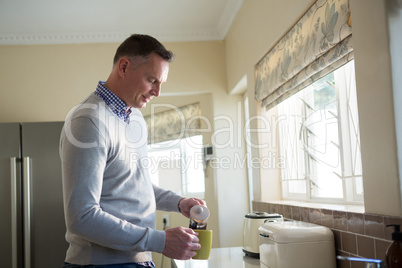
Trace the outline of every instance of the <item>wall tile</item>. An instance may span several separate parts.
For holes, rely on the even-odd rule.
[[[347,214],[346,212],[338,211],[333,211],[333,214],[334,228],[341,230],[347,231]]]
[[[274,204],[270,203],[269,206],[269,212],[272,213],[278,213],[277,206],[277,204]]]
[[[378,239],[375,239],[375,258],[378,259],[385,261],[385,255],[389,246],[391,245],[391,241],[382,240]]]
[[[300,221],[301,217],[300,207],[296,206],[293,206],[292,209],[292,217],[295,221],[296,220]]]
[[[364,262],[356,261],[352,261],[350,262],[351,264],[351,268],[366,268],[366,263]],[[355,257],[354,255],[353,257]],[[356,257],[358,257],[357,255]]]
[[[269,204],[265,203],[262,203],[261,207],[260,205],[260,209],[259,212],[265,212],[269,210]]]
[[[350,268],[351,266],[350,261],[342,260],[338,260],[337,258],[337,267],[340,268]],[[348,254],[342,251],[337,251],[336,253],[337,255],[349,257],[351,255],[349,254]]]
[[[335,230],[333,229],[332,231],[334,235],[335,247],[337,249],[342,249],[342,245],[341,232],[337,230]]]
[[[343,232],[342,233],[342,250],[346,251],[352,254],[357,254],[357,248],[356,235],[351,233]]]
[[[277,205],[277,213],[284,216],[285,218],[284,213],[284,205],[278,204]]]
[[[364,234],[364,216],[363,214],[353,213],[347,213],[348,223],[348,231],[355,233],[362,234]]]
[[[385,255],[388,248],[391,244],[391,241],[387,241],[378,239],[375,239],[375,258],[378,259],[385,260]]]
[[[292,206],[286,205],[284,205],[283,208],[283,217],[285,218],[292,219]]]
[[[264,204],[263,202],[253,201],[252,202],[252,211],[263,211],[262,208],[263,204]]]
[[[309,211],[309,219],[310,223],[317,224],[321,224],[321,218],[322,216],[321,209],[314,209],[310,208]]]
[[[325,226],[329,228],[333,228],[334,227],[333,218],[333,211],[331,210],[322,209],[321,212],[322,212],[321,223],[324,227]]]
[[[366,258],[375,258],[375,249],[374,238],[372,238],[364,236],[357,235],[357,252],[359,256]]]
[[[306,222],[310,222],[309,215],[309,208],[304,207],[300,207],[301,215],[300,220]]]
[[[379,238],[385,238],[385,234],[384,217],[382,216],[365,214],[365,234],[369,236],[373,236]]]

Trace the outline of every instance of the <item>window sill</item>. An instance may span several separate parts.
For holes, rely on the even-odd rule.
[[[274,201],[261,201],[259,202],[283,205],[302,207],[318,209],[323,209],[336,211],[340,211],[356,213],[364,213],[365,211],[364,206],[362,205],[352,205],[332,204],[318,203],[306,202],[290,200],[278,200]]]

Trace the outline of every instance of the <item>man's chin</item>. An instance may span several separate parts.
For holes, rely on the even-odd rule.
[[[139,109],[145,108],[147,104],[148,103],[141,103],[138,108]]]

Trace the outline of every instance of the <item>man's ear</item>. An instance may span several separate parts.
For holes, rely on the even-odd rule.
[[[119,59],[118,66],[118,70],[119,76],[123,78],[124,77],[125,77],[126,72],[128,68],[130,62],[129,62],[128,58],[124,57],[123,57]]]

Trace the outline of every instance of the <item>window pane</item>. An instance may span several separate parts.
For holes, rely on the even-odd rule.
[[[341,179],[334,174],[341,174],[340,156],[339,147],[339,135],[337,114],[338,114],[336,93],[334,85],[334,75],[331,73],[316,82],[301,92],[301,97],[305,107],[305,119],[302,126],[303,136],[302,136],[304,148],[309,165],[309,176],[311,192],[311,197],[330,198],[343,198],[343,188]]]
[[[355,177],[355,182],[356,194],[358,195],[362,195],[363,193],[363,178],[361,177],[357,177],[356,179]]]
[[[311,196],[318,198],[343,198],[343,184],[341,179],[332,172],[328,172],[326,173],[318,173],[314,174],[310,177],[311,191]],[[322,169],[325,170],[325,168]]]
[[[322,198],[344,201],[362,201],[363,188],[360,146],[356,90],[354,72],[354,62],[352,61],[317,81],[278,105],[278,120],[281,158],[285,159],[285,165],[281,172],[282,186],[285,197],[300,197],[296,194],[308,193],[307,199]],[[345,180],[352,180],[352,184],[345,184]],[[349,186],[354,189],[344,189]]]
[[[294,180],[298,179],[303,180],[305,179],[305,160],[303,151],[301,150],[302,146],[300,136],[300,127],[303,121],[302,108],[302,103],[296,94],[294,98],[290,98],[286,101],[279,104],[278,109],[279,114],[278,121],[280,144],[280,153],[284,160],[284,168],[282,169],[281,176],[282,180]]]
[[[202,135],[197,135],[184,139],[184,143],[186,155],[186,164],[184,172],[186,175],[184,183],[185,191],[187,193],[201,193],[205,192],[205,188],[203,155],[203,150]]]
[[[148,163],[149,163],[148,167],[152,183],[158,186],[177,192],[181,192],[181,175],[180,148],[174,148],[166,149],[165,148],[154,150],[150,150],[148,154],[149,159]]]
[[[344,137],[342,141],[343,177],[351,179],[353,188],[354,200],[363,200],[363,189],[362,166],[361,157],[360,138],[359,127],[358,110],[355,78],[354,61],[347,63],[347,64],[335,72],[335,78],[337,82],[337,88],[339,93],[341,121],[340,123],[342,130],[342,137]]]
[[[164,142],[153,144],[148,146],[149,154],[149,170],[152,182],[160,187],[174,191],[185,196],[192,196],[203,197],[205,190],[205,184],[203,160],[203,144],[202,135],[198,135],[178,140]]]
[[[306,181],[304,180],[293,180],[295,181],[290,181],[288,185],[289,185],[289,192],[295,194],[305,194],[306,192]]]

